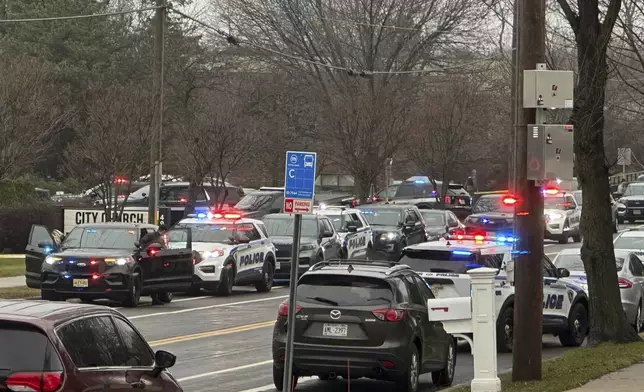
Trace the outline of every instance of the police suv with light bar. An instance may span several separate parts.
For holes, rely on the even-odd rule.
[[[200,255],[200,259],[194,266],[193,286],[191,290],[195,295],[201,288],[226,296],[231,294],[234,285],[255,285],[258,292],[269,292],[272,288],[275,271],[280,268],[275,256],[275,248],[262,221],[245,218],[238,212],[219,212],[215,213],[204,211],[196,214],[189,214],[187,218],[178,222],[173,228],[190,228],[192,233],[192,246]],[[179,235],[171,236],[169,238],[169,248],[184,246],[185,239]]]
[[[561,244],[567,244],[569,238],[573,238],[573,241],[577,243],[581,242],[582,237],[580,229],[581,209],[574,197],[571,193],[563,192],[556,188],[547,188],[543,190],[544,196],[544,209],[545,229],[544,238],[553,240],[557,240]]]
[[[154,304],[169,303],[172,299],[172,292],[186,292],[190,287],[192,279],[193,257],[191,246],[191,234],[189,230],[180,232],[186,238],[180,247],[169,249],[156,242],[144,248],[137,242],[147,234],[157,230],[157,226],[146,224],[114,223],[81,224],[75,227],[61,242],[55,241],[48,229],[40,225],[33,225],[25,254],[26,280],[28,287],[41,289],[42,299],[54,301],[76,298],[87,301],[104,298],[116,300],[128,307],[137,307],[141,295],[151,295]],[[170,230],[169,235],[178,235]]]
[[[465,233],[469,235],[474,235],[479,234],[485,236],[496,236],[502,233],[508,236],[512,236],[513,230],[515,206],[517,199],[511,195],[500,193],[498,194],[489,194],[483,195],[477,200],[472,209],[473,213],[464,220],[465,229]]]
[[[338,234],[342,242],[342,258],[357,259],[364,258],[368,258],[370,253],[373,248],[373,239],[372,228],[362,215],[360,210],[351,208],[328,206],[322,203],[314,209],[314,213],[328,217]]]
[[[467,271],[482,267],[494,268],[499,271],[496,280],[496,291],[497,347],[500,352],[508,352],[512,350],[513,343],[512,339],[514,295],[515,291],[513,274],[514,264],[512,247],[508,243],[514,242],[514,239],[502,238],[495,238],[490,241],[486,238],[480,237],[473,239],[452,239],[429,242],[410,246],[404,249],[399,263],[408,265],[422,276],[437,298],[466,297],[471,295],[471,280]],[[557,269],[545,255],[542,262],[544,273],[543,298],[543,333],[557,335],[564,346],[581,346],[588,332],[589,326],[589,309],[587,293],[575,280],[569,279],[570,271],[564,268]]]

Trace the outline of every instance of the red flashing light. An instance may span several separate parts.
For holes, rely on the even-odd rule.
[[[279,306],[278,312],[278,316],[283,317],[287,317],[289,312],[289,305],[288,301],[283,301]],[[302,307],[296,304],[295,311],[296,314],[301,311]]]
[[[382,321],[395,322],[399,322],[403,320],[406,314],[406,310],[391,308],[387,308],[385,309],[381,309],[373,310],[372,313],[375,317]]]
[[[127,181],[127,179],[120,177],[116,177],[114,181],[115,184],[125,184]]]
[[[151,249],[147,249],[149,250],[147,251],[150,256],[155,256],[157,253],[158,252],[157,249],[153,248],[149,248]]]
[[[557,195],[560,191],[559,189],[555,188],[548,188],[544,190],[544,193],[548,195]]]
[[[92,265],[96,265],[97,263],[97,261],[95,260],[91,260],[90,263]]]
[[[445,196],[444,201],[445,204],[450,204],[451,202],[451,197],[449,196]]]
[[[511,196],[508,196],[503,198],[502,202],[507,205],[513,205],[517,203],[518,201],[517,199]]]
[[[620,278],[618,281],[619,288],[622,289],[629,289],[633,287],[633,283],[630,281],[626,279]]]
[[[227,213],[225,214],[224,215],[224,219],[236,220],[241,219],[241,214],[235,213]]]
[[[22,373],[15,373],[8,376],[4,382],[6,386],[10,391],[37,392],[53,392],[58,390],[62,384],[63,376],[63,372],[26,372]]]
[[[97,280],[100,279],[101,276],[98,274],[93,274],[92,277],[93,280]]]
[[[185,204],[187,203],[187,199],[183,197],[182,196],[179,200],[180,203]]]
[[[457,234],[456,236],[457,240],[462,240],[464,239],[464,235],[461,234]]]

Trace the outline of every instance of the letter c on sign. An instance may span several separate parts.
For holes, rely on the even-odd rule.
[[[290,169],[288,173],[290,179],[291,178],[295,178],[294,171],[295,171],[294,169]]]

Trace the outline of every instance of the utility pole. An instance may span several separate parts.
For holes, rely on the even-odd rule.
[[[517,4],[517,15],[519,36],[517,43],[519,66],[519,82],[515,87],[517,94],[515,111],[520,122],[517,129],[516,188],[519,199],[515,213],[515,221],[519,252],[515,265],[515,284],[512,380],[517,381],[541,380],[542,362],[543,280],[542,262],[544,229],[543,204],[543,196],[536,180],[528,180],[528,124],[543,123],[541,116],[544,109],[523,108],[523,70],[537,70],[537,64],[545,63],[545,0],[515,0]]]
[[[156,130],[152,130],[151,144],[150,149],[150,189],[148,197],[148,223],[155,224],[158,222],[159,193],[159,185],[162,177],[161,160],[163,125],[164,94],[163,92],[164,76],[164,56],[166,9],[166,0],[156,0],[156,4],[157,8],[155,16],[154,66],[153,73],[153,87],[155,94],[155,102],[152,107],[158,107]]]

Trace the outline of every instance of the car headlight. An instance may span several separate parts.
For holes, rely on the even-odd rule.
[[[120,266],[126,265],[128,263],[133,262],[133,259],[130,257],[126,257],[128,258],[119,258],[116,260],[116,264]]]
[[[548,215],[547,213],[547,218],[551,220],[557,220],[563,218],[563,215],[559,213],[549,213]]]
[[[45,263],[49,265],[53,265],[58,259],[52,256],[47,256],[44,261],[45,261]]]
[[[220,257],[224,255],[224,252],[221,250],[211,250],[213,251],[208,251],[200,252],[202,256],[203,259],[215,258]]]
[[[587,292],[588,292],[588,285],[586,284],[580,284],[581,287]]]
[[[300,246],[300,251],[308,251],[316,249],[316,246],[313,244],[305,244]]]
[[[391,241],[396,239],[398,235],[398,234],[389,232],[391,233],[387,233],[383,234],[379,237],[380,241]]]

